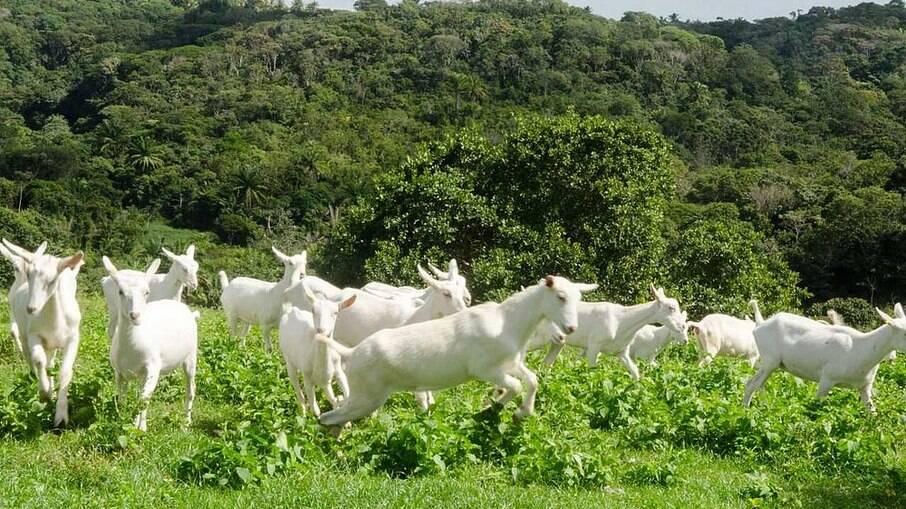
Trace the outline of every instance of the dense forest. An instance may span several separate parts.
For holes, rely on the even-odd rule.
[[[783,18],[694,22],[630,12],[616,22],[556,0],[484,0],[470,3],[358,0],[356,12],[324,10],[312,4],[247,0],[163,1],[6,0],[0,13],[0,232],[28,246],[48,237],[56,249],[83,247],[95,267],[102,252],[144,264],[162,243],[198,242],[206,278],[196,300],[214,302],[213,268],[266,276],[279,269],[262,248],[274,242],[287,249],[311,249],[312,269],[346,285],[376,278],[391,282],[414,281],[415,262],[459,257],[480,299],[497,298],[549,271],[602,282],[602,297],[639,299],[650,280],[664,284],[696,314],[712,308],[740,312],[750,297],[759,297],[771,308],[805,308],[819,313],[828,299],[852,315],[906,296],[906,280],[898,260],[906,250],[906,9],[902,0],[837,9],[819,7]]]

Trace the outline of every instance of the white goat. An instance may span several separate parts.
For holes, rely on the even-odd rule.
[[[756,323],[748,319],[740,319],[726,314],[709,314],[698,322],[688,321],[689,329],[696,334],[700,358],[699,367],[707,366],[719,355],[745,357],[753,368],[760,356],[752,332],[756,328]],[[760,319],[760,312],[756,312],[756,320]]]
[[[830,324],[835,325],[842,326],[846,327],[847,325],[841,315],[833,309],[828,309],[826,314],[828,318]],[[894,350],[889,353],[890,354],[884,359],[892,361],[895,360],[897,356],[897,352]],[[819,322],[823,322],[822,320],[818,320]]]
[[[337,408],[338,402],[332,386],[335,377],[340,385],[344,398],[348,398],[349,392],[346,376],[342,368],[340,355],[322,341],[316,340],[315,334],[332,335],[335,323],[341,311],[353,305],[356,301],[357,296],[353,295],[339,303],[326,299],[316,297],[305,285],[304,279],[301,283],[313,312],[304,311],[285,303],[284,312],[279,325],[279,340],[288,375],[296,394],[301,411],[305,414],[305,398],[299,384],[299,373],[302,373],[305,392],[308,398],[312,413],[317,417],[321,414],[314,391],[316,386],[324,390],[333,408]]]
[[[272,247],[273,254],[284,264],[284,274],[281,280],[274,283],[246,277],[238,277],[229,282],[225,272],[221,271],[218,275],[222,289],[221,302],[226,315],[231,335],[239,337],[243,342],[252,324],[258,324],[263,337],[266,351],[271,353],[271,331],[278,326],[282,312],[282,306],[284,299],[284,292],[306,273],[307,251],[297,255],[288,256],[279,251],[276,247]]]
[[[422,301],[405,298],[381,298],[356,289],[345,289],[337,294],[328,297],[334,300],[344,300],[354,294],[360,299],[355,307],[339,317],[337,321],[334,336],[339,342],[347,346],[354,346],[370,335],[380,330],[440,318],[466,309],[463,287],[452,281],[440,281],[433,278],[419,265],[418,271],[421,278],[429,287]],[[297,283],[296,287],[287,292],[287,299],[302,309],[300,299],[305,297],[301,295]]]
[[[4,245],[0,244],[0,254],[9,260],[13,267],[14,273],[14,280],[8,292],[8,303],[10,306],[10,334],[17,352],[22,355],[27,363],[28,359],[26,352],[25,338],[20,336],[13,307],[13,297],[18,289],[27,283],[27,274],[26,276],[27,262],[22,258],[14,254],[8,249]],[[37,256],[43,254],[47,246],[46,240],[38,247],[34,253]]]
[[[424,289],[418,289],[410,286],[396,287],[384,283],[376,282],[371,282],[362,287],[362,290],[384,298],[401,297],[406,297],[423,300],[432,289],[431,285]],[[428,266],[438,279],[444,281],[452,281],[462,286],[464,298],[466,305],[471,305],[472,298],[467,286],[466,279],[458,272],[458,264],[455,259],[451,259],[448,264],[448,271],[442,271],[429,262]]]
[[[52,399],[53,384],[47,373],[49,362],[59,348],[63,351],[54,421],[57,426],[68,422],[68,388],[72,378],[72,372],[79,345],[81,313],[76,298],[76,276],[85,254],[80,251],[65,259],[41,253],[32,253],[3,239],[3,243],[11,252],[25,261],[26,284],[16,288],[11,298],[13,313],[21,340],[32,370],[38,379],[40,396],[46,400]]]
[[[633,380],[638,380],[640,376],[638,368],[630,355],[630,346],[636,333],[646,324],[662,323],[681,335],[686,327],[686,320],[677,301],[665,295],[663,288],[656,288],[651,284],[650,289],[653,298],[651,302],[630,306],[626,306],[605,302],[581,302],[578,306],[579,329],[565,339],[565,345],[583,348],[589,365],[595,367],[599,353],[604,353],[615,356],[623,363]],[[536,334],[528,346],[529,350],[541,348],[549,343],[554,343],[546,357],[544,362],[549,365],[553,363],[564,345],[550,339],[561,332],[554,326],[549,324],[548,331],[549,336]]]
[[[347,347],[326,336],[318,336],[340,352],[349,380],[350,396],[340,407],[321,415],[320,422],[328,426],[339,426],[368,415],[382,405],[394,391],[430,391],[451,387],[475,379],[486,381],[504,389],[496,402],[503,406],[522,389],[521,379],[528,387],[523,403],[515,415],[520,419],[532,414],[538,385],[536,376],[522,361],[522,354],[532,333],[542,320],[552,320],[563,332],[572,333],[577,327],[576,305],[581,299],[580,292],[593,290],[596,286],[573,283],[562,277],[547,276],[536,285],[514,295],[500,303],[486,303],[440,319],[380,331],[368,337],[354,348]]]
[[[377,331],[430,320],[453,314],[467,308],[464,297],[464,286],[455,280],[440,281],[431,277],[422,267],[418,266],[418,272],[423,281],[429,286],[423,301],[406,297],[382,298],[357,289],[345,289],[326,297],[331,300],[342,301],[352,297],[358,297],[357,305],[338,317],[333,336],[342,344],[353,347]],[[305,277],[286,291],[285,299],[300,309],[310,309],[310,301],[305,292],[311,290],[308,286],[309,277]],[[433,402],[433,395],[429,392],[415,394],[421,408],[426,410]]]
[[[112,342],[110,359],[115,375],[119,400],[124,396],[130,379],[141,378],[140,400],[141,404],[140,413],[135,417],[134,425],[142,431],[147,431],[147,412],[149,403],[161,375],[182,367],[186,380],[185,419],[190,425],[195,392],[195,377],[197,357],[197,323],[198,313],[190,310],[185,304],[169,299],[150,301],[151,293],[149,279],[143,274],[124,274],[118,271],[105,255],[102,260],[104,266],[117,288],[118,300],[117,310],[119,317],[115,337]]]
[[[148,279],[150,291],[149,302],[164,299],[169,299],[181,302],[184,289],[193,290],[197,288],[197,276],[199,265],[194,258],[196,247],[192,244],[187,247],[185,254],[178,255],[162,247],[162,252],[171,262],[170,268],[166,274],[156,274],[160,264],[160,259],[154,259],[144,272],[128,270],[121,270],[120,274],[143,275]],[[108,309],[108,337],[112,338],[115,332],[116,320],[119,314],[116,307],[118,300],[117,288],[108,275],[102,279],[102,286]]]
[[[656,358],[662,349],[672,340],[680,344],[684,344],[688,343],[688,329],[685,325],[687,315],[684,310],[682,313],[683,325],[682,331],[677,331],[672,327],[665,325],[660,326],[650,325],[646,325],[637,331],[631,342],[629,354],[632,359],[645,359],[656,366]]]
[[[877,311],[886,324],[865,334],[849,327],[822,324],[807,318],[787,313],[778,313],[757,327],[754,334],[761,356],[761,364],[757,373],[747,382],[743,402],[744,406],[749,406],[753,395],[762,386],[773,371],[779,368],[801,378],[818,382],[817,398],[824,398],[835,385],[842,385],[859,390],[862,402],[871,413],[876,412],[872,397],[873,384],[880,362],[893,350],[906,350],[906,315],[898,302],[895,307],[896,318],[892,318],[881,311]]]
[[[115,336],[117,323],[119,318],[119,297],[118,288],[112,277],[108,275],[103,277],[101,281],[102,290],[104,295],[108,313],[108,321],[107,332],[108,338],[112,340]],[[144,271],[130,270],[126,269],[119,271],[122,276],[138,277],[145,276],[147,279],[156,274],[161,262],[160,258],[155,258]]]

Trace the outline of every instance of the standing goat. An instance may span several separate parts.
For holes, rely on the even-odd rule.
[[[565,339],[565,345],[583,348],[589,365],[595,367],[599,353],[604,353],[615,356],[623,363],[633,380],[638,380],[640,376],[638,368],[630,355],[630,346],[636,333],[646,324],[663,323],[678,334],[682,334],[686,327],[686,319],[676,299],[667,297],[662,289],[650,284],[650,289],[653,300],[649,302],[632,306],[626,306],[605,302],[581,302],[578,306],[579,329]],[[548,365],[552,365],[564,344],[553,341],[543,334],[536,334],[528,348],[529,350],[541,348],[551,342],[553,343],[544,362]],[[548,334],[556,336],[560,333],[555,326],[549,326]]]
[[[14,254],[8,249],[4,245],[0,244],[0,254],[9,260],[13,267],[14,273],[14,280],[8,292],[8,303],[10,306],[10,334],[17,352],[22,355],[26,362],[28,361],[26,350],[25,338],[19,334],[19,328],[16,322],[15,313],[13,307],[13,297],[18,289],[27,284],[27,262],[22,258]],[[46,240],[37,249],[34,253],[37,256],[43,254],[47,246]]]
[[[222,289],[221,302],[226,315],[231,335],[240,337],[243,344],[252,324],[258,324],[263,337],[266,351],[271,353],[271,331],[278,326],[281,317],[285,291],[298,281],[306,273],[307,251],[297,255],[288,256],[279,251],[276,247],[272,247],[273,254],[284,264],[284,274],[281,280],[274,283],[246,277],[238,277],[229,282],[225,272],[221,271],[218,275]]]
[[[76,276],[84,258],[84,253],[80,251],[68,258],[60,258],[43,253],[41,248],[33,253],[2,239],[3,244],[13,254],[24,260],[26,284],[19,286],[11,295],[11,304],[20,340],[33,372],[38,378],[40,396],[46,400],[52,399],[53,383],[47,373],[48,365],[58,349],[63,351],[54,421],[57,426],[68,422],[68,388],[72,378],[72,371],[79,347],[81,314],[76,298]]]
[[[892,318],[881,311],[876,310],[886,324],[868,333],[863,333],[849,327],[823,324],[807,318],[787,313],[778,313],[758,326],[753,332],[761,357],[761,362],[758,372],[747,382],[743,402],[744,406],[748,407],[755,392],[760,389],[773,371],[779,368],[799,377],[819,383],[816,398],[824,398],[835,385],[842,385],[859,390],[862,402],[871,413],[876,412],[872,397],[872,387],[881,361],[893,350],[906,350],[906,314],[899,302],[895,307],[896,318]]]
[[[171,299],[149,301],[152,294],[148,278],[142,273],[136,274],[118,270],[105,255],[102,263],[116,286],[118,299],[117,307],[118,322],[111,346],[110,360],[114,371],[119,400],[124,396],[130,379],[137,378],[141,380],[140,398],[141,408],[134,421],[135,426],[143,431],[147,431],[147,412],[149,403],[161,375],[182,367],[186,380],[185,419],[190,425],[195,391],[195,379],[197,356],[197,323],[198,313],[190,310],[186,305]]]
[[[184,288],[192,290],[197,288],[197,274],[199,266],[194,258],[195,252],[195,245],[189,245],[184,255],[178,255],[162,247],[162,252],[172,263],[170,268],[166,274],[156,274],[160,264],[160,259],[154,259],[144,272],[131,270],[119,270],[120,275],[139,276],[143,275],[148,279],[150,291],[149,301],[168,299],[181,302]],[[111,277],[106,275],[101,282],[108,310],[108,337],[112,339],[115,333],[116,320],[119,315],[116,305],[119,301],[116,286]]]
[[[418,266],[418,274],[429,287],[422,300],[396,296],[389,298],[379,297],[358,289],[345,289],[326,297],[335,301],[342,301],[355,296],[358,300],[356,305],[338,317],[333,335],[342,345],[355,346],[367,337],[378,331],[439,318],[459,312],[467,308],[464,295],[464,286],[456,280],[435,280],[422,267]],[[306,294],[310,289],[308,285],[309,277],[305,277],[286,291],[285,299],[300,309],[310,310],[310,299]],[[422,409],[426,410],[433,403],[433,395],[429,393],[416,393],[416,397]]]
[[[689,329],[696,334],[700,358],[699,367],[707,366],[719,355],[745,357],[752,367],[758,361],[759,353],[752,332],[756,326],[756,322],[748,319],[740,319],[726,314],[709,314],[698,322],[688,321]],[[760,311],[756,315],[756,320],[760,318]]]
[[[521,379],[528,387],[523,403],[515,415],[520,419],[532,414],[538,385],[536,375],[522,362],[522,354],[532,333],[542,320],[551,320],[565,333],[573,333],[578,325],[576,306],[581,299],[580,292],[593,290],[597,285],[576,284],[562,277],[547,276],[536,285],[514,295],[500,303],[486,303],[440,319],[380,331],[370,336],[353,348],[348,348],[325,336],[317,336],[331,345],[342,355],[349,382],[350,396],[340,407],[321,415],[320,422],[328,426],[339,426],[368,415],[382,405],[393,392],[439,390],[477,379],[488,382],[504,389],[496,402],[503,406],[522,390]]]
[[[340,355],[323,342],[315,339],[318,334],[331,336],[337,319],[341,312],[354,304],[357,296],[353,295],[339,303],[323,298],[319,298],[308,289],[303,280],[299,283],[310,302],[311,312],[298,309],[288,303],[284,304],[284,312],[279,325],[279,342],[289,378],[296,394],[301,411],[305,414],[305,398],[299,384],[299,372],[303,375],[304,388],[313,414],[318,418],[320,411],[314,391],[316,386],[324,390],[333,408],[337,408],[338,402],[332,386],[335,377],[339,382],[344,398],[348,398],[349,392],[347,379],[341,365]]]

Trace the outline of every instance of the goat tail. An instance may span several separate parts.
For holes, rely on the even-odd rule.
[[[315,340],[324,343],[339,354],[342,357],[348,357],[355,350],[353,349],[341,344],[332,338],[324,334],[315,334]]]
[[[221,289],[225,289],[229,284],[229,280],[225,271],[219,271],[218,274]]]
[[[756,299],[752,299],[749,303],[750,307],[752,308],[756,325],[761,325],[764,321],[763,317],[760,311],[759,305]]]

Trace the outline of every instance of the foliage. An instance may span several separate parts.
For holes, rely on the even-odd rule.
[[[598,117],[567,116],[554,118],[518,117],[516,128],[495,145],[469,132],[413,156],[401,170],[378,181],[375,191],[352,206],[338,225],[338,234],[329,238],[322,253],[327,274],[335,280],[356,284],[374,278],[396,281],[411,279],[415,263],[442,254],[456,257],[471,267],[472,285],[481,299],[530,283],[537,274],[560,273],[574,278],[598,280],[614,298],[635,298],[658,273],[663,244],[657,228],[670,187],[671,176],[664,167],[667,157],[662,139],[629,123],[614,123]]]

